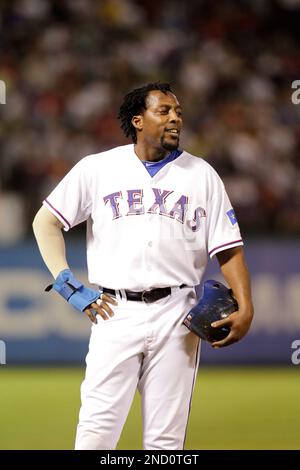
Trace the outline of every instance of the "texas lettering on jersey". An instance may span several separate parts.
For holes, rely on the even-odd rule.
[[[144,194],[143,189],[130,189],[126,190],[126,195],[119,191],[107,195],[103,197],[104,204],[109,205],[112,211],[112,216],[113,220],[117,219],[123,216],[141,215],[146,213],[151,214],[158,214],[158,215],[174,219],[175,219],[183,225],[186,219],[188,206],[188,197],[184,195],[180,196],[173,206],[171,210],[167,210],[166,204],[167,198],[174,192],[157,188],[151,188],[153,192],[153,203],[150,207],[145,208],[143,200]],[[197,207],[193,212],[193,217],[192,221],[189,221],[189,226],[194,233],[199,230],[202,217],[206,217],[206,211],[201,207]],[[128,204],[128,211],[125,213],[121,213],[119,201],[126,199]]]

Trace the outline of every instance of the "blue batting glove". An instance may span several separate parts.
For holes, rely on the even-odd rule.
[[[52,287],[65,299],[70,303],[73,307],[82,312],[100,297],[101,292],[85,287],[81,282],[76,279],[70,269],[66,269],[61,271],[57,277],[54,284],[49,286],[44,290],[50,291]]]

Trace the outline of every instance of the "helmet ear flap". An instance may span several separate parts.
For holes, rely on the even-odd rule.
[[[190,311],[184,319],[183,324],[201,338],[207,341],[212,342],[222,340],[230,333],[230,327],[212,328],[211,323],[225,318],[239,308],[236,300],[232,294],[232,290],[228,288],[220,282],[213,280],[209,280],[204,283],[202,296],[199,301]]]

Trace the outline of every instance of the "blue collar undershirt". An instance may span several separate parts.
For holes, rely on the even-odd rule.
[[[167,156],[163,159],[157,162],[153,162],[145,161],[141,160],[141,161],[151,177],[155,176],[156,173],[167,164],[179,157],[182,153],[182,150],[174,150]]]

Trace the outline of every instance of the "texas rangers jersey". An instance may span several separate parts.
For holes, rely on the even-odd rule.
[[[62,223],[66,231],[82,222],[87,221],[87,256],[89,281],[100,286],[115,289],[128,289],[137,291],[156,287],[177,286],[184,284],[191,286],[198,285],[204,272],[208,258],[223,250],[243,244],[238,224],[235,215],[221,179],[215,171],[207,162],[184,151],[174,160],[166,164],[152,177],[134,151],[134,144],[114,148],[108,151],[87,156],[77,163],[58,185],[43,203]]]

